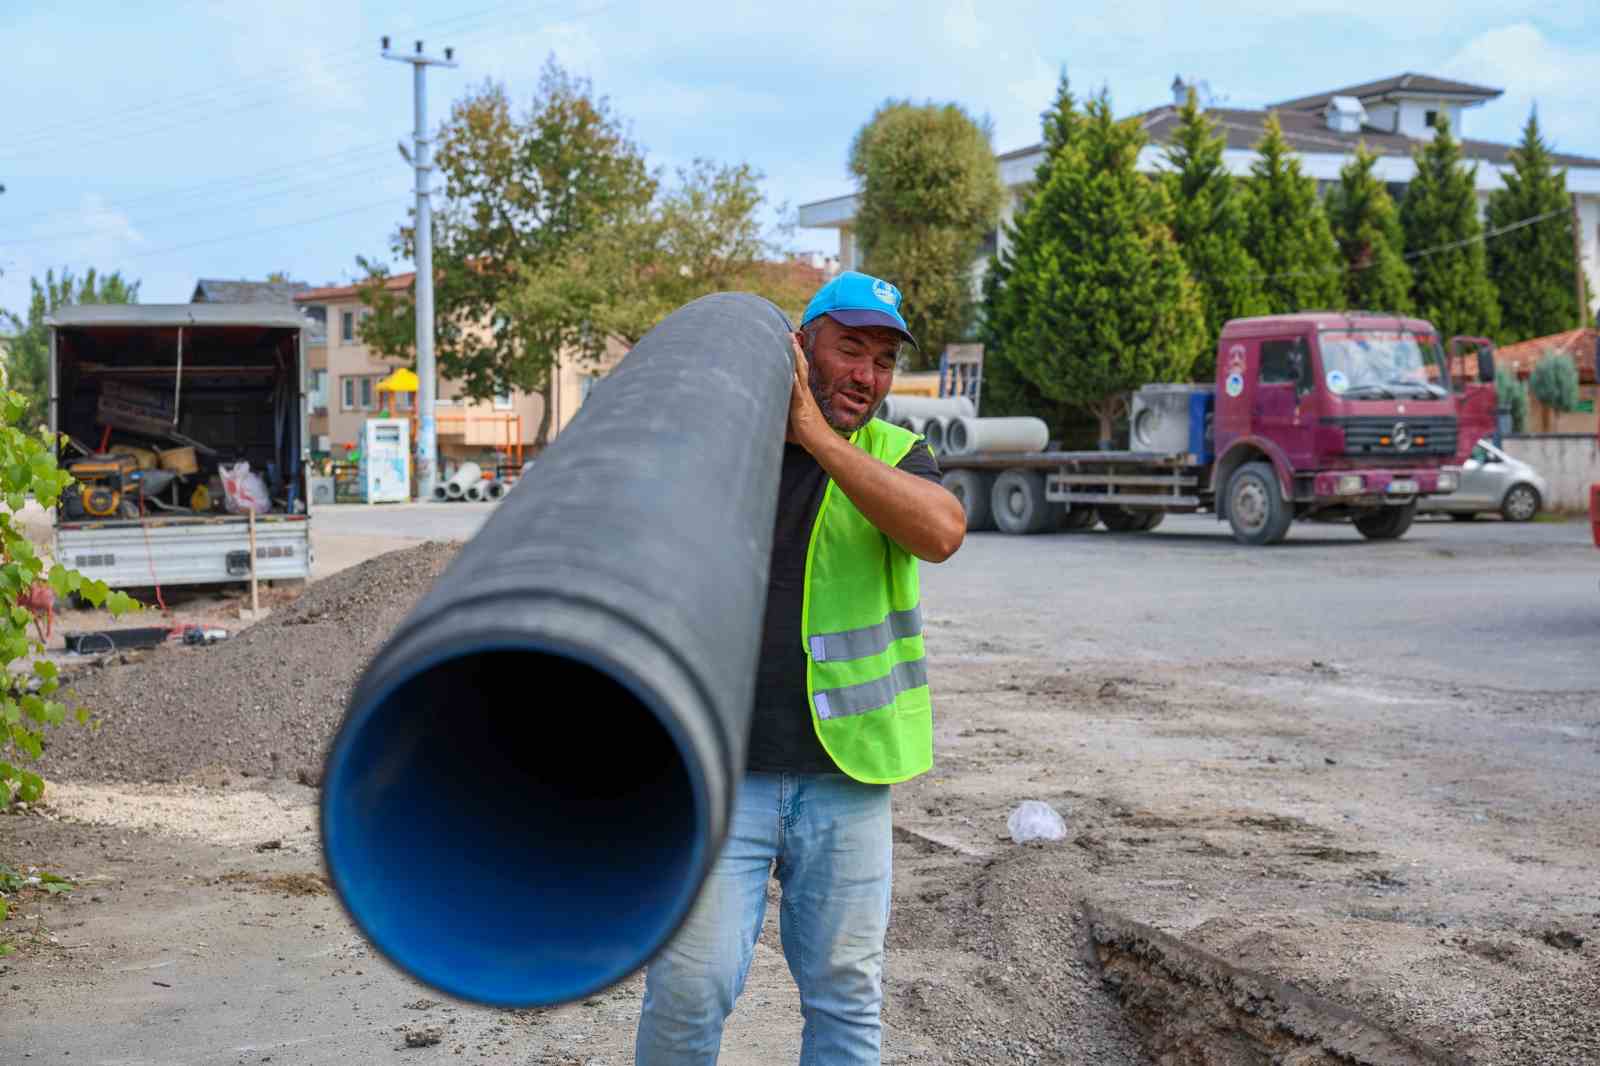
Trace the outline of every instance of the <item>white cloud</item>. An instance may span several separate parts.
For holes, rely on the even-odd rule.
[[[1593,139],[1592,73],[1600,67],[1600,47],[1593,43],[1585,50],[1552,40],[1530,22],[1520,22],[1485,31],[1470,40],[1441,67],[1440,74],[1504,88],[1506,94],[1492,105],[1492,114],[1470,114],[1465,120],[1469,135],[1503,141],[1514,140],[1534,103],[1539,107],[1541,131],[1560,148],[1561,142],[1581,135]]]

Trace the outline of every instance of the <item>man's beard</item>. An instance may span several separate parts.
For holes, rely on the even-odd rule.
[[[864,425],[873,418],[881,407],[881,401],[871,406],[855,423],[833,410],[832,397],[821,380],[814,361],[809,367],[808,378],[808,385],[825,420],[832,429],[849,434]]]

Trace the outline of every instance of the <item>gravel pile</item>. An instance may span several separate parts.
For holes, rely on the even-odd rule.
[[[101,723],[98,731],[71,725],[52,731],[41,769],[46,778],[87,781],[176,781],[211,767],[224,766],[263,776],[276,768],[285,776],[319,772],[324,749],[340,721],[349,692],[368,662],[451,560],[460,544],[431,542],[373,559],[311,585],[300,599],[219,645],[191,647],[170,643],[127,663],[116,660],[69,675],[65,702],[88,708]]]

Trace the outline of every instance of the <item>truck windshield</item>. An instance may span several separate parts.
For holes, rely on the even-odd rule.
[[[1443,397],[1448,393],[1438,383],[1442,378],[1443,370],[1437,346],[1431,337],[1395,330],[1329,330],[1320,333],[1320,345],[1325,383],[1329,391],[1338,395],[1363,396]]]

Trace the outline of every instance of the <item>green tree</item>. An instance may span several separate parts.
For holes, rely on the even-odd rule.
[[[907,321],[921,348],[913,357],[919,366],[935,363],[946,345],[968,337],[974,314],[973,267],[983,240],[995,229],[1004,195],[991,145],[989,124],[972,119],[959,105],[913,104],[907,101],[887,101],[855,135],[848,164],[860,187],[855,227],[865,271],[892,279],[902,290]]]
[[[1268,304],[1262,286],[1261,269],[1246,247],[1246,216],[1240,188],[1223,163],[1224,140],[1198,103],[1195,91],[1191,88],[1165,156],[1172,169],[1165,178],[1174,208],[1172,228],[1185,262],[1199,289],[1204,308],[1205,332],[1193,372],[1197,379],[1209,379],[1214,371],[1216,342],[1225,323],[1230,319],[1268,313]]]
[[[1047,116],[1046,127],[1069,131],[1041,164],[1038,184],[1016,220],[1014,244],[1008,248],[990,294],[991,313],[984,327],[1002,354],[1045,397],[1092,414],[1098,421],[1102,440],[1110,440],[1114,419],[1125,408],[1127,392],[1151,381],[1186,379],[1200,354],[1205,326],[1200,298],[1169,230],[1170,207],[1164,186],[1139,173],[1135,164],[1145,136],[1136,121],[1117,122],[1103,93],[1088,103],[1081,120],[1070,115]],[[1056,108],[1076,108],[1064,78]]]
[[[1271,314],[1343,307],[1342,262],[1325,213],[1318,199],[1315,180],[1302,174],[1300,162],[1284,138],[1276,112],[1268,115],[1263,139],[1256,146],[1258,158],[1252,165],[1252,176],[1246,186],[1246,246],[1262,272],[1261,284]]]
[[[610,337],[630,346],[672,310],[707,293],[736,290],[762,294],[796,318],[816,289],[812,275],[780,260],[782,249],[763,229],[760,216],[766,201],[760,186],[762,175],[746,164],[724,165],[701,159],[678,171],[677,185],[660,195],[647,214],[620,222],[572,243],[563,254],[523,266],[520,285],[508,297],[507,308],[514,314],[539,322],[562,317],[580,325],[568,338],[569,349],[597,359]]]
[[[1547,350],[1536,365],[1528,381],[1529,390],[1543,407],[1543,428],[1547,431],[1552,427],[1552,415],[1576,410],[1579,400],[1579,379],[1576,367],[1570,356]]]
[[[8,321],[16,332],[6,358],[10,387],[23,397],[27,405],[16,423],[34,428],[47,420],[49,340],[46,318],[61,307],[80,304],[137,303],[139,282],[127,282],[118,271],[104,276],[91,267],[81,278],[75,277],[70,269],[63,269],[58,280],[53,270],[47,272],[43,280],[31,278],[29,305],[25,316],[0,310],[0,320]]]
[[[1529,116],[1520,145],[1509,154],[1513,169],[1503,175],[1504,187],[1489,194],[1487,213],[1489,227],[1497,229],[1542,216],[1542,220],[1500,235],[1487,244],[1488,274],[1499,295],[1501,337],[1513,342],[1545,336],[1583,325],[1574,282],[1578,265],[1573,254],[1572,227],[1565,171],[1553,169],[1549,147],[1540,136],[1536,113]]]
[[[1513,368],[1505,366],[1497,367],[1495,380],[1497,407],[1501,410],[1507,411],[1511,416],[1513,433],[1526,433],[1529,409],[1527,385],[1519,379]]]
[[[444,185],[434,227],[436,350],[440,375],[459,381],[468,395],[479,400],[515,389],[543,394],[546,402],[536,441],[542,444],[549,436],[553,371],[562,355],[574,351],[573,340],[592,330],[579,308],[560,303],[513,304],[512,295],[524,286],[524,272],[546,261],[569,261],[614,227],[638,224],[647,214],[658,184],[608,99],[595,96],[590,81],[573,76],[551,59],[545,64],[532,105],[516,114],[503,86],[489,81],[456,103],[439,133],[436,166]],[[410,359],[415,335],[411,294],[386,288],[383,269],[362,258],[369,275],[361,297],[375,312],[362,326],[362,339],[386,355]],[[397,255],[412,257],[415,239],[414,225],[399,228],[391,245]]]
[[[1343,276],[1343,305],[1353,309],[1409,313],[1410,307],[1411,272],[1403,257],[1404,237],[1396,208],[1383,183],[1372,173],[1377,159],[1362,141],[1351,160],[1341,169],[1340,180],[1329,192],[1324,206],[1346,270]]]
[[[1488,274],[1475,188],[1476,167],[1464,167],[1459,143],[1451,134],[1448,119],[1441,113],[1436,122],[1435,137],[1415,152],[1416,173],[1402,202],[1400,216],[1413,273],[1412,299],[1415,310],[1447,338],[1455,335],[1496,336],[1499,331],[1499,304]]]

